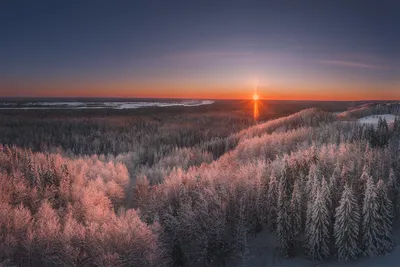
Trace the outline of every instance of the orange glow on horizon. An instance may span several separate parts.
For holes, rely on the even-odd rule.
[[[317,84],[308,86],[281,86],[277,85],[268,87],[268,98],[262,98],[258,92],[251,94],[250,89],[245,84],[241,85],[222,85],[218,86],[209,84],[186,84],[180,83],[174,84],[170,83],[162,84],[164,83],[139,84],[128,82],[111,83],[83,82],[72,82],[64,83],[58,82],[40,83],[31,82],[24,83],[20,82],[4,83],[0,84],[0,97],[95,97],[138,98],[170,98],[205,99],[248,99],[252,94],[252,100],[306,100],[335,101],[380,100],[391,100],[400,99],[400,87],[396,84],[390,85],[386,87],[382,87],[378,90],[370,85],[353,84],[347,85],[321,85]],[[261,87],[259,90],[264,91]]]

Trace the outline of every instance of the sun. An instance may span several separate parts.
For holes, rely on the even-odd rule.
[[[254,93],[252,99],[253,97],[254,102],[255,101],[259,100],[259,95],[256,93]]]

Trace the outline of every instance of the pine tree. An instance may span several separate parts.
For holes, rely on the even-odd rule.
[[[379,254],[378,248],[379,240],[379,224],[381,219],[378,210],[376,188],[373,181],[371,176],[367,175],[367,180],[363,205],[362,216],[362,231],[363,251],[365,256],[373,257]]]
[[[359,240],[359,234],[360,214],[358,205],[357,200],[354,195],[350,187],[346,185],[343,192],[342,197],[340,201],[340,205],[336,208],[334,229],[335,245],[338,250],[338,257],[340,261],[350,261],[356,259],[358,255],[361,251],[359,245],[358,238]]]
[[[393,250],[394,246],[394,238],[392,233],[393,229],[392,222],[393,224],[393,208],[392,201],[388,197],[386,184],[385,186],[384,181],[380,179],[377,184],[376,189],[377,187],[377,196],[378,210],[380,214],[381,220],[379,224],[380,230],[380,242],[378,246],[381,254],[384,254]]]
[[[306,234],[307,236],[305,246],[307,255],[314,260],[320,260],[328,258],[330,255],[330,233],[329,235],[331,225],[330,224],[330,217],[327,205],[327,201],[324,198],[321,189],[318,189],[316,198],[312,206],[309,222],[306,229]]]
[[[278,209],[277,224],[277,232],[276,230],[277,239],[280,251],[282,257],[288,258],[293,256],[293,248],[292,227],[291,222],[289,214],[290,210],[290,202],[289,198],[286,193],[286,188],[287,184],[286,177],[281,177],[279,185]]]
[[[269,225],[271,231],[275,231],[276,230],[277,210],[278,199],[279,189],[279,185],[276,176],[274,172],[271,173],[268,189],[267,199],[268,207],[267,221]]]

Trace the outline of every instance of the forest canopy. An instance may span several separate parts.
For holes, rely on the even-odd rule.
[[[331,112],[338,110],[314,108],[303,109],[305,104],[294,105],[291,112],[281,108],[256,122],[245,112],[238,111],[231,106],[229,112],[218,106],[202,108],[183,114],[174,109],[158,113],[129,113],[125,112],[74,114],[60,112],[48,113],[33,117],[23,112],[5,113],[0,116],[0,228],[0,264],[30,266],[223,266],[231,262],[248,265],[251,242],[260,232],[266,231],[277,240],[274,249],[282,258],[305,257],[311,260],[321,260],[333,257],[340,261],[350,261],[358,258],[387,254],[395,248],[393,228],[400,215],[400,121],[397,117],[392,124],[381,118],[376,125],[358,123],[357,119],[374,114],[387,114],[400,115],[400,104],[380,104],[350,108],[339,114]]]

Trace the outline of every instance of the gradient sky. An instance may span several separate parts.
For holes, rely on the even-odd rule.
[[[257,86],[261,96],[268,99],[400,99],[400,1],[254,1],[250,0],[212,1],[139,0],[127,1],[28,1],[10,0],[0,2],[0,96],[66,96],[167,97],[202,98],[248,98]]]

